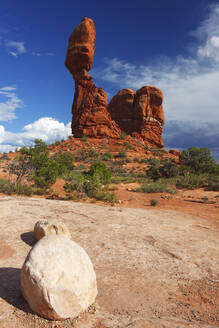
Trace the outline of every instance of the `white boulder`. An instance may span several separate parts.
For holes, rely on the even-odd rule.
[[[36,239],[39,240],[43,237],[50,234],[54,234],[58,235],[60,234],[64,234],[70,238],[71,238],[70,232],[66,226],[62,221],[55,219],[44,219],[37,221],[34,227],[34,234]]]
[[[77,317],[79,313],[87,309],[94,301],[97,295],[97,291],[96,276],[90,258],[82,247],[64,235],[48,235],[41,239],[30,251],[23,265],[21,272],[21,290],[24,297],[33,311],[43,317],[53,320],[62,320],[70,317],[73,318]]]

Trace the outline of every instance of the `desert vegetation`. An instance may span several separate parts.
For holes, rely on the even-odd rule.
[[[134,191],[144,193],[165,193],[174,194],[183,189],[192,190],[198,188],[205,188],[206,190],[219,191],[219,166],[212,157],[209,149],[193,147],[183,151],[178,158],[169,157],[167,151],[145,147],[145,154],[137,157],[135,153],[135,147],[127,141],[121,140],[121,144],[117,143],[114,150],[107,146],[107,142],[102,146],[96,147],[85,140],[83,135],[81,141],[85,144],[85,148],[75,148],[74,145],[68,146],[67,152],[63,145],[65,141],[58,142],[48,147],[42,140],[36,139],[34,145],[29,147],[22,147],[14,158],[10,160],[7,154],[1,155],[1,163],[5,162],[4,169],[8,176],[8,179],[0,179],[0,192],[8,194],[23,194],[29,196],[33,194],[44,195],[52,194],[58,197],[58,194],[53,192],[52,186],[58,178],[64,180],[64,190],[66,194],[65,199],[83,200],[90,199],[93,201],[99,200],[115,204],[117,201],[115,185],[134,183],[138,183],[138,187]]]

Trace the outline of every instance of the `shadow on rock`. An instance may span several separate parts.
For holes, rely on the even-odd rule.
[[[28,313],[32,312],[29,307],[27,303],[23,297],[21,293],[20,286],[20,269],[14,268],[5,267],[1,267],[0,270],[0,300],[1,298],[4,300],[8,303],[25,312]]]
[[[21,234],[20,236],[22,240],[23,241],[27,244],[32,247],[33,246],[34,246],[37,241],[34,235],[33,231],[29,231],[31,232],[26,232]]]

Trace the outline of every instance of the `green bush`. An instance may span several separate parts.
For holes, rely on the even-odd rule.
[[[0,192],[6,194],[10,195],[14,193],[29,196],[32,194],[32,187],[30,186],[25,185],[21,184],[13,184],[8,180],[0,179]]]
[[[70,152],[64,152],[56,155],[52,158],[58,165],[58,175],[60,176],[74,169],[74,164],[72,163],[76,160],[75,159],[74,155]]]
[[[170,186],[162,182],[158,181],[155,182],[150,184],[143,184],[140,188],[136,190],[137,192],[152,193],[164,193],[164,192],[173,194],[176,193],[176,190]]]
[[[159,201],[159,200],[153,198],[153,199],[150,200],[150,205],[153,206],[157,206]]]
[[[174,161],[169,159],[161,160],[154,158],[152,158],[148,160],[147,161],[150,166],[148,170],[147,171],[147,175],[152,179],[155,181],[162,177],[167,178],[175,177],[179,175],[179,173],[180,175],[182,170],[176,165]]]
[[[126,149],[127,150],[132,150],[133,148],[133,146],[127,142],[125,141],[123,144],[123,145]]]
[[[119,158],[127,158],[127,154],[126,151],[122,151],[118,153],[117,156]]]
[[[0,192],[6,194],[11,195],[13,192],[13,186],[9,181],[4,179],[0,179]]]
[[[103,162],[94,162],[90,167],[89,171],[83,172],[82,173],[72,172],[64,177],[66,182],[64,188],[66,192],[70,192],[77,191],[81,198],[86,195],[92,198],[99,199],[107,201],[114,202],[114,194],[108,193],[108,186],[111,180],[111,171],[107,168]]]
[[[88,170],[87,174],[91,177],[93,177],[98,175],[101,183],[104,185],[108,185],[110,182],[112,173],[110,169],[108,169],[104,163],[99,161],[94,163],[90,166],[89,172]]]
[[[203,173],[213,173],[217,164],[211,155],[210,150],[204,147],[202,148],[192,147],[187,150],[182,151],[180,155],[180,161],[181,163],[189,168],[190,172],[198,174]]]
[[[77,151],[76,160],[77,162],[84,161],[85,161],[87,157],[87,152],[86,154],[85,150],[82,149]]]
[[[178,177],[176,181],[176,187],[179,189],[189,189],[191,190],[207,186],[207,175],[205,174],[200,175],[194,174],[191,173],[184,176]]]
[[[17,184],[14,187],[14,193],[22,195],[31,196],[33,192],[32,187],[27,185]]]
[[[94,148],[90,147],[87,152],[87,156],[91,158],[95,158],[97,160],[99,156],[99,154]]]
[[[84,134],[81,138],[81,141],[85,141],[83,142],[87,141],[87,138]]]
[[[207,181],[207,188],[205,189],[209,190],[214,191],[219,191],[219,177],[217,176],[212,176],[208,178]]]
[[[127,135],[123,130],[120,135],[120,139],[124,140],[126,137]]]
[[[150,166],[150,167],[147,171],[147,176],[154,180],[154,181],[158,180],[161,176],[160,170],[161,164],[160,160],[159,160],[155,158],[152,158],[148,160],[148,162]]]
[[[109,152],[107,152],[103,154],[101,158],[103,161],[111,161],[113,158],[113,154]]]

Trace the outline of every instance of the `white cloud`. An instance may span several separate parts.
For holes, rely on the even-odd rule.
[[[16,91],[16,87],[12,86],[8,86],[0,88],[0,121],[8,121],[15,118],[15,111],[18,107],[19,108],[23,107],[23,103],[21,99],[19,99],[19,98],[14,91]],[[2,97],[4,101],[1,100]]]
[[[23,41],[5,41],[5,45],[8,49],[9,47],[9,53],[14,56],[17,56],[19,54],[23,54],[27,52]],[[11,50],[12,48],[13,50],[13,51]]]
[[[37,57],[46,56],[55,56],[55,53],[49,52],[44,53],[36,52],[32,52],[32,55]]]
[[[19,56],[16,54],[18,53],[12,52],[14,51],[9,51],[9,55],[10,54],[15,57]]]
[[[67,138],[71,133],[71,123],[65,124],[53,118],[49,117],[43,117],[32,123],[25,126],[21,132],[16,133],[5,131],[4,127],[0,125],[0,151],[13,150],[16,148],[32,144],[36,138],[41,139],[49,144],[55,142],[53,141],[59,140],[63,138]]]
[[[219,62],[219,4],[214,4],[216,5],[211,6],[210,15],[201,23],[199,27],[193,34],[194,35],[199,38],[201,44],[199,46],[197,52],[198,56],[202,59],[209,59],[214,61]]]

